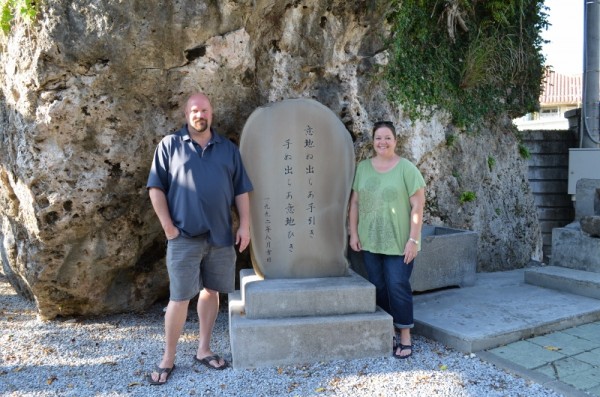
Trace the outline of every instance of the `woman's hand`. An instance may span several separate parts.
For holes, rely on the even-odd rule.
[[[405,264],[409,264],[411,261],[415,259],[418,253],[418,244],[411,240],[408,240],[405,246],[404,253],[404,260]]]

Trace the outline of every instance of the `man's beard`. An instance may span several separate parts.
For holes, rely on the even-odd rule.
[[[203,119],[201,119],[194,123],[194,125],[195,129],[199,132],[203,132],[207,130],[208,124],[207,120]],[[197,125],[199,125],[199,128],[196,128]]]

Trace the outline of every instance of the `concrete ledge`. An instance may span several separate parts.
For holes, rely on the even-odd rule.
[[[562,228],[555,228],[552,232],[552,256],[550,261],[550,265],[557,266],[586,271],[600,273],[600,238],[595,238],[585,235],[581,230],[577,224],[572,224]]]
[[[522,339],[587,323],[600,320],[600,300],[531,285],[524,282],[524,271],[521,269],[513,271],[477,274],[478,279],[475,285],[471,287],[438,291],[414,296],[415,333],[431,338],[462,352],[471,353],[496,347]]]
[[[229,295],[230,306],[229,321],[232,358],[234,369],[253,368],[268,366],[285,365],[344,359],[385,356],[392,353],[393,324],[391,316],[379,309],[372,313],[338,315],[334,316],[314,316],[271,319],[251,319],[244,315],[239,291]]]
[[[549,333],[600,320],[600,308],[596,311],[555,319],[543,323],[541,322],[527,326],[514,327],[513,329],[500,330],[496,333],[492,333],[479,335],[469,335],[465,333],[453,333],[447,329],[435,327],[431,324],[425,323],[415,319],[414,333],[437,341],[458,351],[465,353],[471,353],[491,349],[534,336],[543,335]]]
[[[579,295],[593,298],[600,299],[600,273],[591,272],[555,266],[547,266],[538,268],[526,269],[524,275],[525,282],[529,284],[561,291],[568,292]]]
[[[375,286],[351,270],[349,276],[341,277],[312,278],[300,279],[263,279],[259,277],[250,269],[244,269],[240,273],[242,297],[245,308],[245,316],[250,319],[259,319],[306,316],[320,316],[375,312]]]

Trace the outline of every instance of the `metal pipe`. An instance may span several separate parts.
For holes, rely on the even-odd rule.
[[[582,103],[580,145],[581,148],[600,148],[600,0],[585,0],[584,15],[584,51],[583,62],[584,66],[583,77],[583,98]]]

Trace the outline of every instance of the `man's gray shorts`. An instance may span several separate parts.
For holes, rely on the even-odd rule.
[[[201,289],[205,288],[225,293],[233,292],[235,288],[235,268],[236,254],[233,246],[219,247],[211,246],[206,235],[193,238],[187,238],[180,235],[176,238],[167,242],[167,267],[170,280],[170,300],[177,301],[188,301],[198,294]]]

